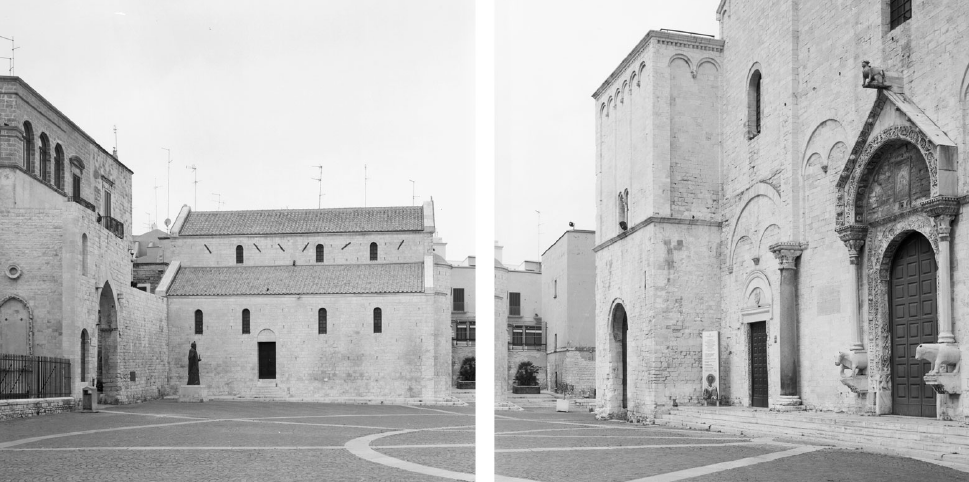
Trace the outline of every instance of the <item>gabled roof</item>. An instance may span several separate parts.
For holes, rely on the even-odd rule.
[[[376,207],[354,208],[264,210],[242,211],[190,211],[177,233],[181,236],[256,235],[279,234],[301,234],[324,233],[424,231],[424,211],[422,206],[406,206],[404,207]]]
[[[212,296],[267,295],[328,294],[396,293],[424,293],[423,263],[402,264],[307,265],[299,266],[235,266],[213,267],[180,267],[167,291],[167,296]]]

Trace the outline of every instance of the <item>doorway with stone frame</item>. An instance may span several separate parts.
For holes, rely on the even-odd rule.
[[[610,331],[609,347],[610,355],[609,361],[611,375],[604,395],[607,410],[611,413],[617,414],[627,410],[630,405],[628,381],[629,376],[628,361],[628,317],[622,301],[616,299],[610,312],[610,321],[609,325]]]
[[[740,394],[746,394],[740,401],[747,406],[765,408],[769,406],[770,381],[770,370],[768,342],[773,316],[773,295],[769,279],[764,271],[757,270],[750,273],[746,278],[743,294],[743,306],[740,311],[742,335],[741,340],[742,345],[740,352],[744,354],[744,371],[742,383],[746,387],[737,387]]]

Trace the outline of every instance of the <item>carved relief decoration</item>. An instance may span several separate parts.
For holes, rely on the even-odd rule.
[[[867,332],[867,345],[869,364],[869,386],[884,391],[891,391],[891,328],[889,298],[890,290],[890,274],[891,264],[897,249],[904,239],[912,232],[918,232],[929,240],[934,252],[938,255],[938,233],[933,220],[923,212],[916,212],[887,223],[871,227],[866,241],[865,266],[865,275],[867,286],[867,303],[868,309]]]

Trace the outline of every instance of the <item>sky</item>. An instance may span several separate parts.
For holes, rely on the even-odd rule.
[[[461,259],[472,253],[474,242],[474,3],[470,0],[329,0],[325,2],[205,1],[128,2],[119,0],[10,2],[0,17],[0,36],[16,38],[16,73],[110,152],[117,145],[120,160],[133,171],[133,234],[147,232],[150,221],[164,227],[166,217],[174,219],[183,203],[200,210],[232,210],[296,208],[410,205],[434,198],[438,232],[448,243],[448,258]],[[9,56],[10,42],[1,40],[0,56]],[[323,165],[321,202],[319,177]]]
[[[540,255],[574,222],[577,229],[595,230],[595,126],[593,93],[649,30],[672,29],[720,36],[715,14],[720,0],[678,0],[674,2],[653,0],[604,0],[595,2],[559,0],[499,0],[495,22],[496,118],[495,229],[497,242],[503,246],[503,263],[514,266],[525,260],[540,260]]]

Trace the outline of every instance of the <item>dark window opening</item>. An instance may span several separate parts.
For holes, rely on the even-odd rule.
[[[324,308],[320,308],[318,311],[318,334],[327,334],[327,310]]]
[[[236,264],[243,264],[244,262],[244,250],[243,246],[239,245],[237,245],[236,250]]]
[[[894,29],[908,20],[912,18],[912,4],[911,0],[890,0],[890,29]]]
[[[475,322],[457,322],[455,329],[455,339],[459,341],[475,341]]]
[[[45,132],[40,135],[40,152],[39,167],[41,179],[46,182],[50,182],[50,144],[49,139]]]
[[[509,316],[521,316],[521,300],[520,293],[511,292],[509,295]]]
[[[382,312],[381,308],[374,308],[373,313],[373,327],[374,333],[382,333]]]
[[[64,160],[64,153],[60,144],[55,145],[54,166],[54,186],[63,191],[64,189],[64,169],[65,165]]]
[[[29,172],[33,172],[33,155],[35,147],[34,142],[34,135],[31,123],[26,120],[23,125],[24,129],[24,168]]]
[[[377,243],[373,242],[370,245],[370,261],[376,261],[378,256],[378,248]]]
[[[542,329],[540,326],[518,325],[514,325],[512,332],[512,345],[517,346],[538,346],[542,345]]]
[[[452,311],[459,312],[465,312],[464,297],[464,288],[452,288],[453,307]]]
[[[203,334],[203,312],[200,310],[195,310],[195,334],[199,335]]]
[[[72,174],[72,196],[75,200],[80,199],[81,195],[81,178],[76,174]]]
[[[761,133],[762,127],[762,76],[759,70],[755,70],[751,75],[748,88],[748,138],[752,139]]]
[[[242,334],[250,334],[250,310],[244,309],[242,312]]]
[[[316,262],[319,263],[323,263],[324,261],[324,247],[322,244],[318,244],[317,246],[316,244]]]

